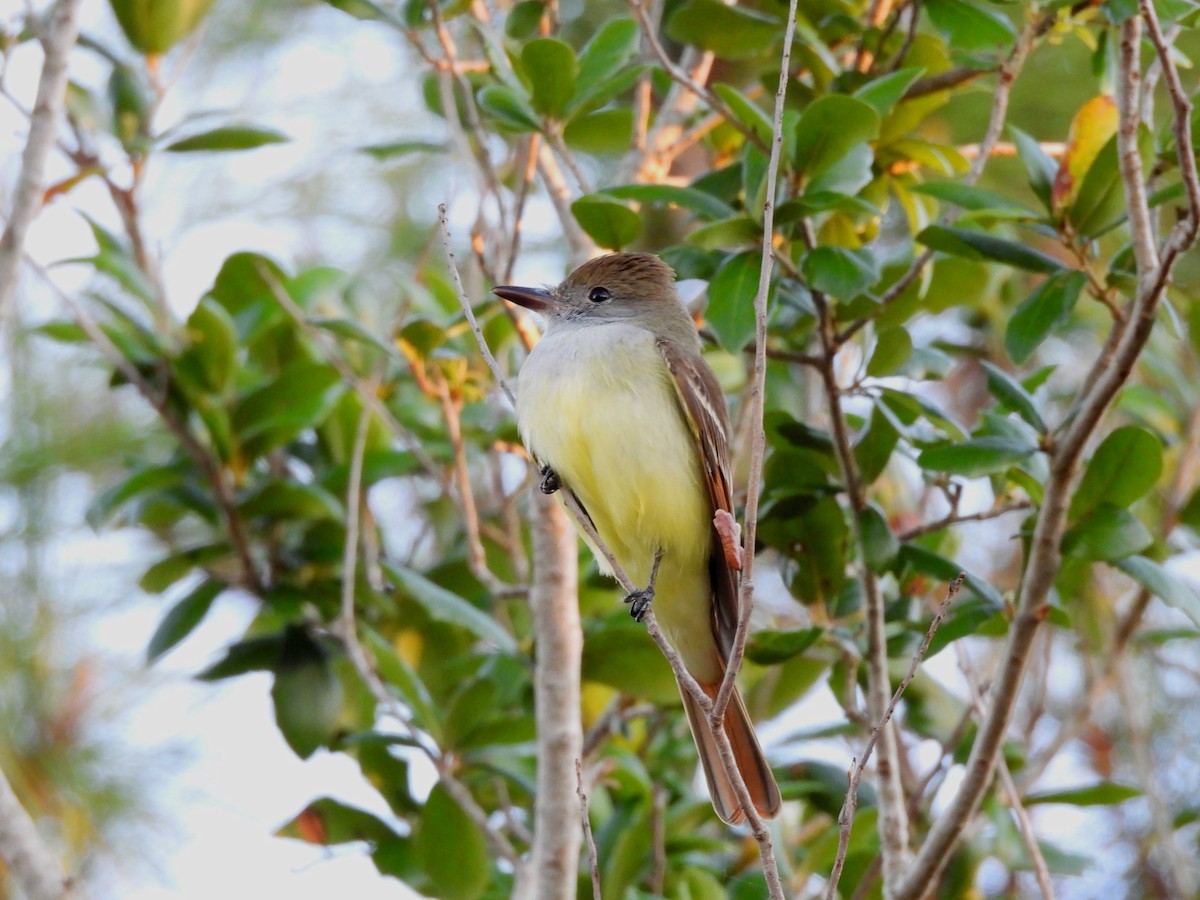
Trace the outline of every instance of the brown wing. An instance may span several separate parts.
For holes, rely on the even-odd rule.
[[[733,515],[733,500],[728,447],[729,420],[724,397],[714,373],[697,353],[684,351],[669,342],[659,341],[658,347],[671,374],[678,398],[696,442],[702,470],[714,512],[720,508]],[[710,577],[713,589],[712,618],[713,633],[725,656],[730,652],[736,631],[738,618],[738,574],[728,565],[717,529],[712,525],[712,546],[709,557]]]

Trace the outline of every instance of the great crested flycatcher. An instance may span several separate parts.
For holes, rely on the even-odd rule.
[[[548,328],[519,371],[517,420],[524,444],[545,467],[542,488],[550,493],[560,479],[577,497],[602,540],[635,583],[649,586],[635,604],[635,614],[651,594],[658,623],[688,670],[708,695],[714,698],[723,678],[738,619],[738,574],[729,565],[713,519],[718,510],[734,512],[728,454],[728,413],[718,382],[701,355],[697,329],[676,295],[673,271],[656,256],[644,253],[615,253],[586,262],[554,289],[496,286],[494,293],[544,316]],[[725,716],[725,726],[738,766],[759,814],[772,817],[780,807],[780,794],[741,698],[735,690]],[[709,720],[687,689],[680,691],[716,812],[727,824],[741,822],[745,816],[721,762]]]

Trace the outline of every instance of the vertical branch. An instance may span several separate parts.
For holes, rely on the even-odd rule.
[[[72,896],[71,882],[55,857],[46,845],[34,822],[20,802],[4,774],[0,771],[0,858],[7,866],[19,888],[32,900],[66,900]]]
[[[1171,52],[1149,0],[1140,0],[1140,13],[1157,51],[1172,105],[1179,163],[1188,202],[1187,210],[1159,248],[1156,260],[1151,260],[1144,244],[1153,239],[1148,217],[1130,215],[1133,246],[1143,245],[1138,262],[1137,291],[1128,309],[1128,324],[1114,323],[1110,347],[1093,362],[1076,410],[1049,440],[1049,473],[1031,541],[1029,554],[1001,667],[991,693],[991,707],[982,721],[957,794],[931,829],[922,848],[895,894],[901,900],[917,900],[940,875],[989,786],[1022,682],[1032,640],[1049,610],[1047,599],[1060,565],[1060,547],[1071,489],[1082,451],[1122,386],[1126,383],[1152,332],[1155,316],[1178,255],[1195,242],[1200,215],[1200,182],[1190,147],[1190,102],[1183,91]],[[1140,108],[1140,72],[1134,39],[1140,26],[1133,18],[1122,26],[1123,50],[1119,55],[1118,78],[1123,110]],[[1136,145],[1136,132],[1118,128],[1118,145],[1123,186],[1128,207],[1132,209],[1144,194],[1144,169]],[[1122,115],[1123,126],[1130,117]]]
[[[0,328],[7,324],[23,255],[24,243],[30,226],[42,205],[46,159],[56,139],[58,120],[64,101],[68,72],[68,56],[78,34],[77,14],[82,0],[60,0],[55,6],[47,29],[41,40],[44,51],[44,59],[17,182],[13,190],[13,201],[0,242]]]
[[[574,896],[580,843],[577,797],[573,788],[573,763],[582,756],[583,737],[580,710],[582,635],[578,609],[578,561],[575,537],[563,507],[535,486],[530,490],[532,512],[533,577],[529,591],[537,649],[534,678],[538,765],[531,867],[518,878],[514,896],[544,898]],[[476,319],[457,271],[444,204],[439,207],[439,223],[448,266],[457,296],[498,387],[512,402],[516,400],[488,346]]]
[[[578,559],[575,534],[561,505],[534,485],[530,487],[533,566],[530,600],[537,641],[534,683],[537,731],[537,788],[534,815],[534,841],[532,851],[532,873],[538,898],[566,897],[575,895],[580,839],[579,799],[571,789],[575,768],[582,753],[582,728],[580,709],[582,635],[578,606]]]
[[[582,763],[577,758],[575,765],[577,780],[577,789],[581,811],[581,818],[583,830],[588,850],[590,877],[593,895],[593,900],[601,900],[602,896],[597,851],[591,827],[587,797],[583,789]]]
[[[726,707],[732,694],[745,650],[753,604],[753,577],[756,531],[766,441],[763,423],[765,399],[767,300],[775,260],[773,250],[776,187],[783,137],[782,121],[788,81],[790,77],[789,65],[796,20],[797,1],[791,0],[781,58],[781,71],[775,99],[772,140],[768,165],[759,281],[753,304],[755,315],[755,347],[753,371],[749,389],[748,416],[751,433],[750,455],[745,507],[745,532],[741,563],[738,625],[723,681],[715,698],[711,715],[715,731],[720,732]]]

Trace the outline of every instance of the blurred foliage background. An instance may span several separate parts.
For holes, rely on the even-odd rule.
[[[504,369],[518,370],[525,322],[486,298],[492,282],[559,280],[572,256],[621,247],[658,251],[683,278],[705,282],[705,349],[738,418],[749,365],[770,114],[786,5],[685,0],[634,8],[618,3],[161,2],[112,2],[113,10],[76,48],[52,206],[75,209],[94,249],[70,265],[80,285],[46,303],[32,286],[7,332],[5,400],[0,766],[83,875],[91,853],[120,853],[154,810],[119,763],[119,736],[90,724],[105,714],[96,683],[128,676],[58,648],[87,615],[57,561],[87,539],[139,534],[140,580],[103,589],[161,596],[162,619],[146,653],[150,663],[184,641],[215,604],[250,597],[260,610],[246,634],[196,677],[211,681],[270,671],[276,724],[299,757],[327,751],[353,759],[390,808],[386,817],[323,797],[279,830],[288,839],[361,846],[380,873],[432,898],[500,897],[511,892],[512,870],[446,779],[465,787],[488,827],[526,849],[534,782],[527,470],[509,411],[484,367],[449,281],[436,230],[437,204],[447,201],[470,298]],[[759,601],[743,684],[789,803],[776,831],[784,880],[802,896],[819,891],[833,863],[847,761],[865,739],[863,566],[883,591],[893,678],[901,676],[956,571],[969,576],[900,710],[903,782],[918,835],[946,801],[975,735],[969,693],[987,685],[1008,631],[1029,530],[1047,475],[1043,441],[1067,413],[1133,279],[1113,132],[1114,24],[1132,13],[1127,3],[802,0],[788,97],[770,329]],[[1102,428],[1072,501],[1063,563],[1004,755],[1019,795],[994,787],[939,889],[941,896],[1031,896],[1033,860],[1012,809],[1032,812],[1040,854],[1064,898],[1105,886],[1133,897],[1188,896],[1197,886],[1197,669],[1200,392],[1195,259],[1185,257],[1147,353]],[[668,667],[583,554],[585,765],[604,897],[765,897],[752,840],[721,826],[695,784],[695,758]],[[814,357],[823,315],[838,343],[835,377],[866,502],[853,522]],[[345,653],[342,612],[348,511],[364,500],[353,591],[358,638],[404,720],[365,687]],[[1182,192],[1161,96],[1142,134],[1156,205],[1169,225]],[[880,896],[875,808],[865,792],[840,887],[844,896]],[[1008,123],[979,183],[971,166],[994,109],[999,66],[1019,43],[1030,52],[1013,85]],[[671,81],[638,19],[645,17],[668,56],[712,91],[698,102]],[[1197,5],[1159,2],[1187,64]],[[6,19],[6,59],[32,37],[35,19]],[[421,756],[446,776],[435,785],[411,774]],[[743,485],[748,431],[739,425],[733,450]]]

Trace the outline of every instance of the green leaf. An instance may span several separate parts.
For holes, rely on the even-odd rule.
[[[498,689],[493,681],[480,679],[469,682],[461,691],[457,692],[445,715],[445,725],[442,743],[445,748],[453,750],[461,748],[466,740],[477,727],[489,718],[496,708],[498,697]]]
[[[1064,554],[1080,559],[1110,562],[1122,559],[1145,550],[1153,541],[1153,537],[1142,522],[1126,509],[1107,503],[1100,503],[1064,535],[1062,545]]]
[[[302,759],[306,759],[334,736],[343,705],[342,687],[328,660],[326,652],[300,626],[290,626],[284,635],[280,657],[275,668],[275,677],[271,692],[277,726],[292,750]]]
[[[416,154],[431,154],[446,153],[448,145],[431,141],[415,140],[403,140],[366,145],[359,147],[359,151],[381,161],[398,159]]]
[[[1119,171],[1117,138],[1114,134],[1099,152],[1087,171],[1067,215],[1068,220],[1079,234],[1088,237],[1094,237],[1105,231],[1127,213],[1122,179]],[[1154,158],[1154,135],[1143,125],[1138,132],[1138,143],[1143,161]]]
[[[1102,805],[1114,805],[1142,795],[1142,790],[1136,787],[1109,782],[1101,782],[1089,786],[1069,789],[1034,792],[1025,797],[1024,802],[1026,806],[1050,804],[1064,804],[1083,807]]]
[[[924,450],[918,455],[917,463],[923,469],[971,477],[978,477],[1002,471],[1024,460],[1037,449],[1024,442],[1010,438],[988,436],[970,439],[966,441],[933,446]]]
[[[248,518],[258,517],[294,522],[323,519],[338,521],[345,515],[340,499],[318,485],[298,483],[290,480],[272,479],[265,482],[248,496],[238,502],[237,509],[242,516]]]
[[[642,224],[638,214],[621,202],[601,194],[593,194],[576,200],[571,206],[572,212],[582,228],[599,246],[617,251],[631,243],[640,235]]]
[[[951,181],[942,181],[913,186],[912,190],[958,206],[965,210],[974,211],[993,210],[1005,213],[1013,213],[1032,218],[1036,217],[1034,213],[1016,201],[999,192]]]
[[[1178,578],[1164,566],[1145,557],[1136,555],[1127,557],[1116,562],[1115,566],[1128,575],[1144,588],[1160,598],[1169,605],[1186,614],[1196,625],[1200,627],[1200,593],[1188,583]]]
[[[901,68],[870,82],[857,89],[852,96],[872,106],[881,117],[888,115],[903,98],[909,87],[926,71],[922,67]]]
[[[911,357],[913,346],[911,336],[904,326],[894,326],[880,330],[877,336],[875,347],[866,366],[866,374],[873,377],[889,375],[898,370]]]
[[[815,627],[789,631],[761,630],[751,636],[746,646],[746,657],[758,665],[770,665],[782,662],[802,653],[816,642],[824,633],[824,628]]]
[[[938,225],[925,227],[917,236],[917,240],[931,249],[973,259],[987,259],[1030,271],[1050,274],[1064,270],[1064,263],[1027,245],[975,231]]]
[[[112,516],[126,504],[140,496],[178,486],[183,482],[183,473],[179,467],[174,465],[164,466],[144,466],[136,469],[124,480],[113,484],[104,490],[93,499],[86,512],[86,520],[93,529],[98,529],[109,521]]]
[[[1086,274],[1076,271],[1064,271],[1043,281],[1034,292],[1017,307],[1009,321],[1005,336],[1005,348],[1014,363],[1023,364],[1052,331],[1067,321],[1082,289],[1086,283]]]
[[[490,865],[487,845],[483,833],[452,797],[442,782],[434,786],[422,810],[415,837],[415,848],[423,870],[433,886],[432,895],[445,900],[474,900],[482,895],[490,878]]]
[[[783,36],[784,24],[780,19],[745,8],[728,6],[718,0],[687,0],[668,17],[665,32],[673,41],[695,45],[724,59],[743,59],[762,55],[771,49]]]
[[[424,609],[431,618],[462,628],[506,652],[515,652],[516,645],[511,635],[494,619],[461,597],[433,582],[414,570],[398,565],[385,564],[384,568],[390,578]]]
[[[795,167],[810,180],[845,157],[854,145],[874,140],[878,137],[880,121],[878,111],[862,100],[843,95],[828,95],[813,102],[803,112],[796,124],[793,160]]]
[[[563,138],[569,147],[588,153],[603,154],[619,154],[629,149],[633,139],[633,110],[627,106],[613,109],[608,109],[572,118],[564,128]]]
[[[1017,127],[1010,125],[1009,130],[1017,145],[1018,151],[1025,168],[1031,189],[1049,212],[1052,206],[1052,194],[1058,168],[1057,162],[1044,151],[1039,142]]]
[[[630,695],[658,704],[675,706],[680,702],[674,675],[662,654],[643,628],[624,615],[615,620],[608,620],[597,630],[591,632],[586,636],[582,657],[582,677],[586,681],[607,685]]]
[[[179,581],[198,566],[219,560],[229,555],[230,549],[226,543],[213,543],[199,546],[170,555],[150,566],[139,581],[139,587],[149,593],[161,593]]]
[[[871,484],[882,474],[899,440],[899,433],[878,402],[873,407],[867,429],[862,433],[853,449],[863,483]]]
[[[841,301],[850,301],[875,284],[880,278],[877,259],[874,253],[865,249],[853,250],[841,247],[823,246],[814,248],[805,255],[801,265],[801,271],[811,289],[823,292]]]
[[[706,316],[707,323],[712,329],[723,347],[731,351],[740,351],[754,336],[756,327],[753,304],[761,274],[761,254],[757,251],[748,251],[728,258],[711,280],[707,291],[709,300]]]
[[[265,636],[246,638],[228,646],[223,656],[195,676],[196,680],[215,681],[248,673],[252,671],[267,671],[273,669],[279,658],[282,650],[284,637],[282,633]]]
[[[901,547],[884,514],[874,503],[870,503],[862,511],[859,518],[862,535],[864,558],[869,568],[876,572],[883,572],[890,568],[896,560]]]
[[[632,184],[610,188],[606,188],[598,193],[624,200],[631,200],[641,203],[659,203],[692,210],[709,219],[720,219],[736,215],[736,211],[731,206],[710,194],[695,188],[664,184]]]
[[[948,585],[963,569],[957,563],[916,544],[908,543],[901,546],[899,557],[900,562],[915,571],[937,579]],[[990,604],[993,609],[1001,609],[1005,606],[1003,596],[989,583],[968,572],[965,579],[964,584],[976,597]]]
[[[739,124],[750,130],[764,145],[770,146],[773,136],[773,123],[763,110],[733,86],[722,83],[713,84],[713,91],[725,102]]]
[[[531,90],[531,101],[534,109],[548,118],[561,119],[569,102],[574,95],[578,65],[573,49],[568,44],[554,38],[545,37],[532,40],[522,49],[521,62]]]
[[[290,137],[276,130],[249,126],[230,125],[217,128],[170,143],[164,149],[170,152],[221,152],[246,150],[289,141]]]
[[[239,402],[233,413],[233,426],[243,442],[257,440],[259,453],[290,440],[306,428],[318,425],[334,406],[342,390],[340,374],[331,366],[301,359],[287,365],[274,381],[252,393]]]
[[[575,110],[590,100],[593,94],[612,78],[620,73],[633,58],[637,51],[639,31],[635,22],[627,17],[608,20],[585,46],[579,56],[575,98],[570,105],[570,109]]]
[[[180,375],[188,384],[199,392],[222,394],[231,386],[234,375],[238,342],[237,330],[233,319],[225,309],[211,297],[202,298],[187,320],[186,331],[188,345],[175,363]]]
[[[147,662],[152,663],[176,645],[195,629],[204,618],[215,600],[225,589],[225,584],[209,578],[178,601],[168,612],[160,622],[151,638],[147,648]]]
[[[537,29],[546,10],[545,4],[540,0],[524,0],[512,6],[505,22],[505,31],[506,35],[517,40],[523,40],[531,36]]]
[[[1044,421],[1038,412],[1032,397],[1022,384],[1009,374],[984,359],[981,363],[986,373],[989,392],[998,400],[1014,411],[1040,434],[1045,434],[1047,429]]]
[[[761,225],[748,216],[740,215],[709,223],[690,232],[687,237],[687,243],[706,249],[729,250],[756,245],[760,242],[762,234]]]
[[[516,131],[525,132],[539,131],[541,125],[535,112],[526,98],[520,96],[511,88],[505,85],[493,85],[485,86],[476,97],[480,106],[491,114],[502,124]]]
[[[1100,445],[1087,465],[1082,479],[1071,500],[1069,518],[1073,521],[1086,515],[1101,503],[1108,503],[1118,507],[1128,507],[1151,490],[1157,482],[1162,472],[1163,448],[1161,440],[1151,432],[1139,426],[1125,426],[1112,431]]]
[[[442,736],[441,712],[434,703],[427,687],[416,670],[398,651],[396,647],[370,626],[360,625],[365,646],[370,650],[372,660],[384,682],[398,691],[413,712],[416,725],[429,732],[439,744]]]
[[[397,836],[394,830],[373,814],[329,797],[323,797],[312,802],[290,822],[275,831],[275,836],[302,840],[327,846],[363,841],[374,844]]]
[[[957,49],[967,52],[989,51],[1010,46],[1015,36],[1015,32],[1008,18],[995,9],[962,0],[926,0],[925,8],[936,28],[946,36],[948,43]]]

